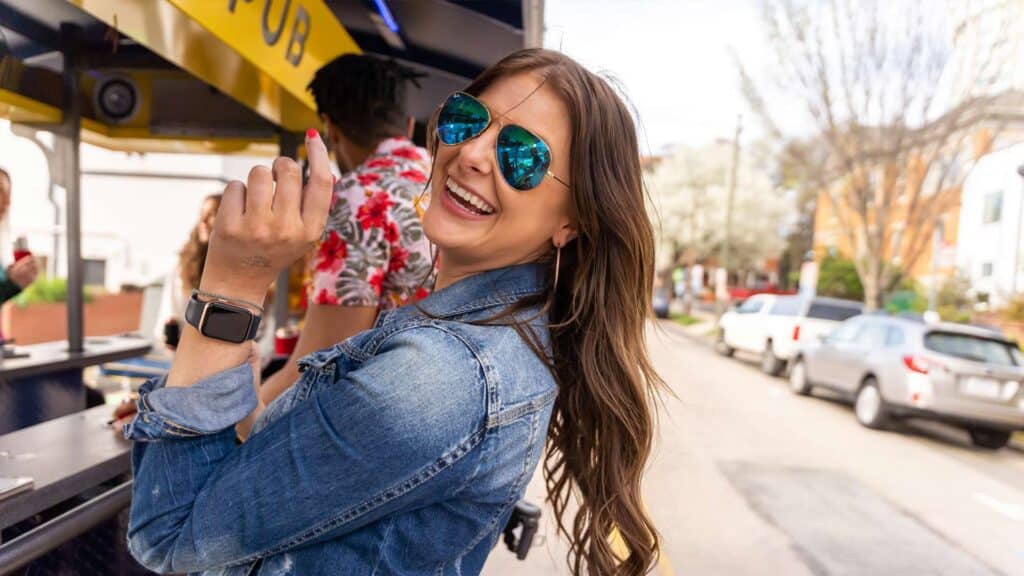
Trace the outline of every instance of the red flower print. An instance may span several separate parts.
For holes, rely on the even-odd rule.
[[[368,168],[390,168],[395,166],[395,163],[392,159],[384,157],[373,159],[367,162],[365,166]]]
[[[392,151],[391,154],[398,157],[413,160],[421,160],[422,158],[418,150],[414,147],[408,146],[398,148]]]
[[[409,254],[408,250],[400,246],[396,245],[391,247],[391,252],[388,267],[388,272],[395,272],[405,268]]]
[[[413,182],[418,183],[425,183],[427,180],[427,176],[420,170],[411,169],[400,172],[399,176]]]
[[[419,287],[416,291],[414,297],[415,301],[420,301],[430,295],[429,291],[422,287]]]
[[[325,271],[336,272],[341,268],[347,255],[347,244],[336,232],[332,230],[325,241],[321,243],[317,253],[316,268],[319,271]]]
[[[394,244],[398,242],[400,237],[400,232],[397,225],[394,221],[388,221],[384,231],[384,236],[386,241],[390,244]]]
[[[387,222],[387,209],[395,204],[386,192],[380,191],[371,196],[363,205],[359,207],[357,214],[357,218],[360,222],[364,230],[372,228],[383,228]]]
[[[384,269],[378,269],[372,273],[368,279],[368,283],[372,286],[377,296],[380,296],[384,279]]]
[[[321,289],[316,295],[314,299],[314,303],[321,305],[338,305],[338,300],[336,294],[329,292],[325,289]]]
[[[357,179],[360,185],[365,187],[376,182],[380,180],[381,176],[379,174],[371,172],[366,173],[362,173],[357,175]]]

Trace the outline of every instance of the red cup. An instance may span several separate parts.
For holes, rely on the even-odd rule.
[[[295,348],[298,338],[298,333],[296,330],[282,327],[276,330],[274,342],[275,354],[280,355],[291,355]]]
[[[14,249],[14,258],[16,262],[32,254],[31,251],[24,249]]]

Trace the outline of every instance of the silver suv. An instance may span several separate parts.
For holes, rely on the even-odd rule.
[[[853,399],[857,419],[867,427],[882,428],[889,419],[910,416],[945,421],[966,429],[975,445],[992,449],[1001,448],[1007,443],[1013,430],[1024,430],[1024,359],[1016,344],[995,331],[963,325],[942,323],[928,324],[917,320],[881,315],[862,315],[846,321],[829,335],[816,342],[804,344],[790,362],[789,381],[792,392],[807,395],[816,387],[829,388]]]

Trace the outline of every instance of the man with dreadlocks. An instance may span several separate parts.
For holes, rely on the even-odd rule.
[[[417,74],[393,61],[364,55],[343,55],[319,69],[310,85],[324,126],[324,140],[333,152],[342,176],[336,183],[332,206],[324,233],[313,258],[308,289],[309,304],[303,328],[293,354],[284,367],[262,385],[260,400],[267,405],[300,377],[296,360],[314,351],[334,345],[359,332],[371,328],[379,311],[398,307],[426,296],[427,279],[433,269],[429,243],[423,234],[416,207],[428,178],[431,160],[427,151],[411,143],[414,119],[406,113],[404,103],[409,82],[418,87]]]

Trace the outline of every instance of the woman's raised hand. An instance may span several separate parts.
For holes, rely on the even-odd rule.
[[[231,181],[225,188],[214,226],[200,288],[205,291],[261,303],[267,290],[280,271],[310,250],[312,244],[321,237],[331,202],[333,178],[327,150],[317,131],[310,129],[306,136],[306,148],[310,169],[309,179],[303,188],[300,165],[290,158],[278,157],[271,167],[257,166],[250,171],[247,182]]]

